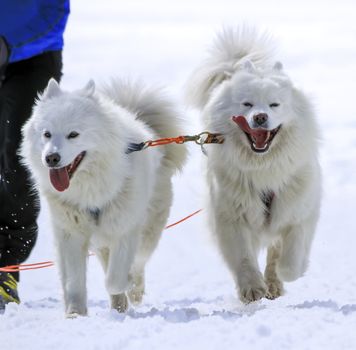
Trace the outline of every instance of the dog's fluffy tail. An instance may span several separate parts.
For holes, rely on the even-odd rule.
[[[275,45],[271,36],[267,33],[260,33],[254,28],[246,26],[235,28],[224,28],[216,37],[212,47],[210,48],[208,57],[199,68],[195,70],[188,81],[186,92],[186,98],[188,103],[194,107],[201,108],[206,104],[213,89],[225,80],[230,78],[246,61],[250,61],[258,68],[263,68],[266,64],[271,64],[275,49]]]
[[[159,138],[175,137],[184,134],[182,126],[183,122],[172,102],[166,95],[162,88],[156,87],[148,87],[140,81],[132,81],[128,80],[114,79],[109,85],[103,87],[104,93],[119,105],[125,108],[137,116],[136,117],[150,127]],[[161,146],[165,148],[165,159],[169,167],[181,170],[187,157],[187,151],[185,145],[170,144],[172,145]]]

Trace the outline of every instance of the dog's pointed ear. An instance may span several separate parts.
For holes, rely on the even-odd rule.
[[[61,94],[61,90],[57,81],[53,78],[51,78],[48,83],[48,84],[43,93],[41,96],[42,101],[44,99],[45,99],[60,95],[58,94]]]
[[[253,62],[249,60],[246,60],[243,64],[243,70],[244,68],[247,72],[251,73],[255,73],[256,72],[256,68]]]
[[[280,71],[284,70],[283,69],[283,64],[281,62],[277,61],[277,63],[276,61],[273,67],[273,70]]]
[[[86,96],[90,97],[93,96],[93,95],[95,91],[95,83],[93,79],[90,79],[84,88],[83,91],[84,92]]]

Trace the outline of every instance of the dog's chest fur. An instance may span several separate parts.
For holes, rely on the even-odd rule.
[[[99,247],[114,239],[126,234],[136,225],[138,221],[136,217],[130,216],[129,212],[132,211],[129,207],[125,206],[123,202],[119,200],[108,203],[105,207],[99,208],[80,208],[75,205],[69,205],[59,200],[53,200],[52,196],[52,200],[48,202],[50,209],[52,218],[55,223],[55,231],[63,232],[67,232],[74,235],[81,235],[90,237],[92,248]],[[138,217],[144,218],[140,209],[138,211]]]
[[[235,225],[243,224],[245,227],[249,227],[250,230],[260,234],[270,236],[276,234],[274,229],[276,224],[275,208],[278,203],[281,192],[277,185],[275,178],[270,181],[267,175],[260,173],[254,176],[238,170],[232,171],[221,171],[215,168],[208,176],[212,205],[215,209],[227,222],[231,222]]]

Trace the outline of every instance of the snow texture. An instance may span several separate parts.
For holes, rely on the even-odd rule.
[[[182,113],[187,118],[186,129],[191,134],[201,131],[197,113],[183,109],[183,84],[190,73],[202,59],[216,31],[224,25],[249,23],[270,31],[279,43],[279,57],[294,81],[312,95],[316,105],[323,133],[321,157],[324,176],[322,214],[313,248],[310,266],[305,276],[297,281],[286,285],[286,295],[274,301],[265,300],[245,306],[238,301],[232,280],[210,237],[204,212],[177,226],[165,231],[157,251],[147,267],[147,291],[143,305],[123,315],[110,311],[104,286],[103,275],[95,257],[91,257],[88,265],[89,317],[65,320],[58,276],[56,268],[22,272],[19,289],[22,305],[10,304],[0,319],[1,349],[13,350],[72,349],[205,349],[356,349],[356,241],[354,216],[356,192],[356,118],[353,109],[356,87],[356,3],[352,0],[247,1],[219,0],[143,1],[137,0],[125,1],[106,0],[96,1],[74,0],[65,38],[63,87],[69,89],[81,88],[91,77],[100,82],[114,76],[142,77],[149,82],[162,84],[182,107]],[[169,222],[173,222],[204,206],[204,173],[200,148],[190,144],[190,159],[183,172],[175,178],[175,198]],[[54,260],[51,231],[45,204],[39,219],[40,229],[39,240],[28,262]]]

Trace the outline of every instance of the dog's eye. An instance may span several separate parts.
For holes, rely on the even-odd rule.
[[[278,103],[272,103],[268,106],[272,108],[277,107],[281,104]]]
[[[244,101],[243,106],[251,108],[252,106],[253,108],[253,104],[249,102],[245,102]]]
[[[49,131],[45,131],[43,134],[44,137],[49,139],[50,137],[51,139],[51,133]]]
[[[67,137],[69,139],[75,138],[79,136],[79,133],[75,131],[73,131],[69,133]]]

